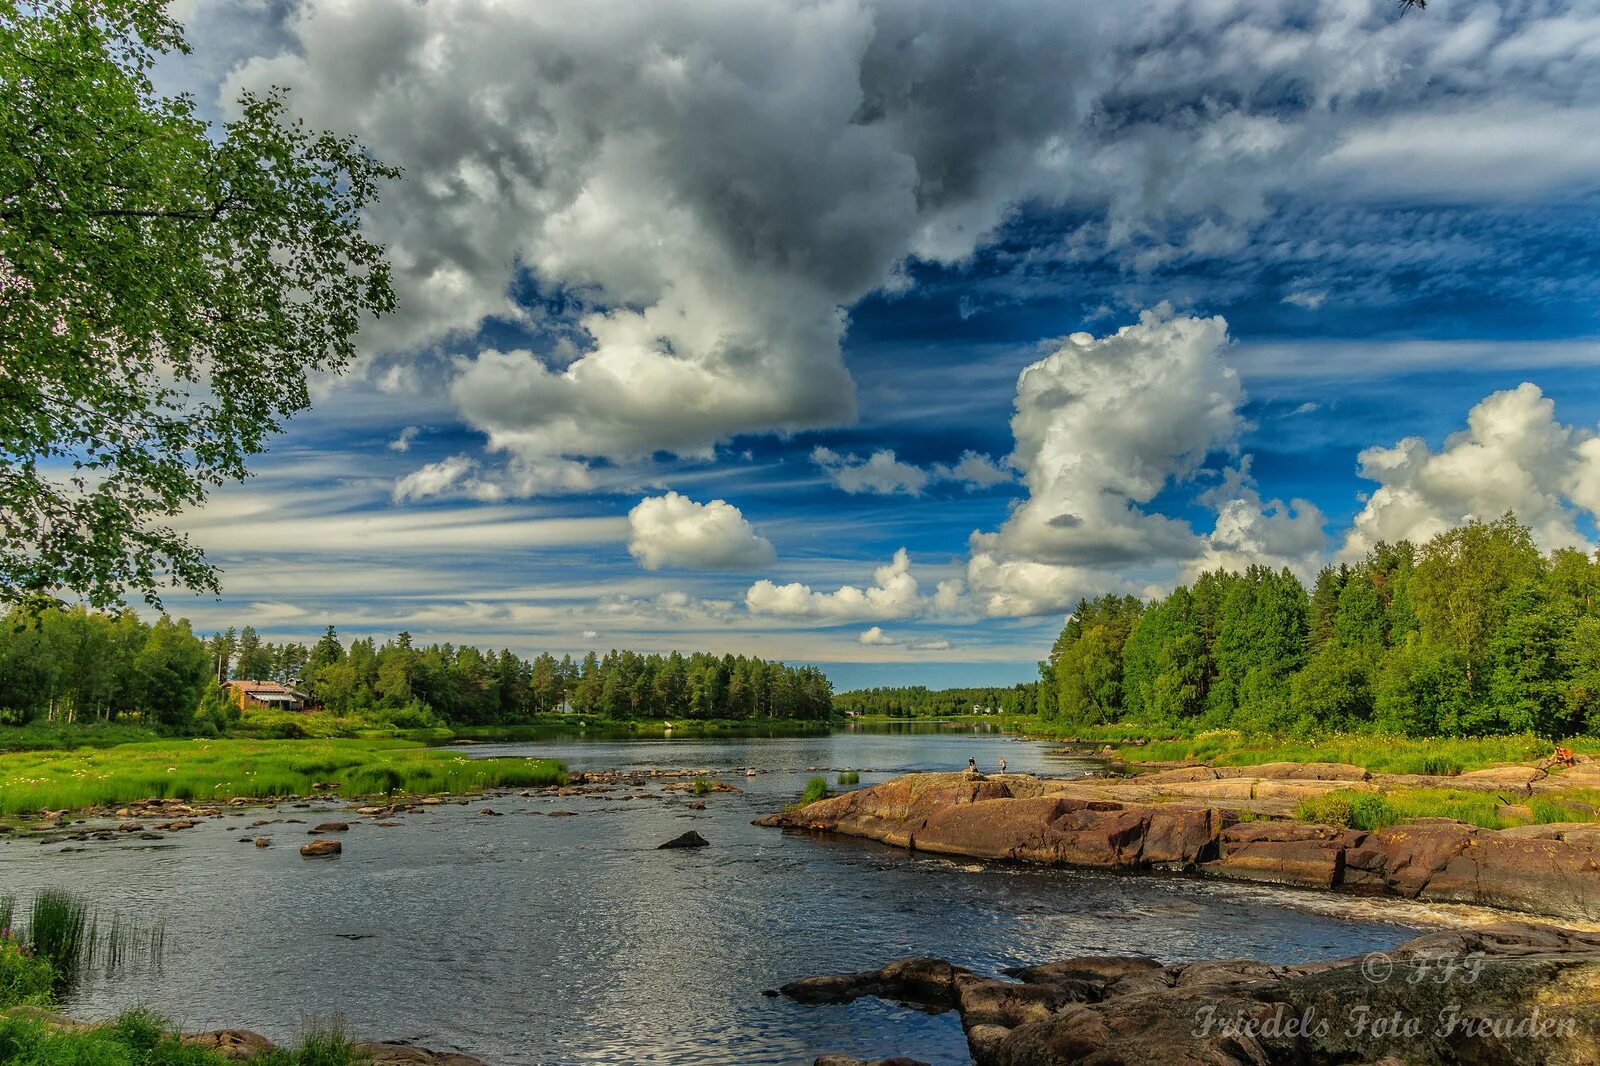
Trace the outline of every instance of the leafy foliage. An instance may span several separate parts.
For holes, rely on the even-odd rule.
[[[157,0],[0,0],[0,351],[0,601],[50,602],[67,590],[98,606],[120,603],[130,590],[155,603],[168,583],[215,591],[217,578],[198,547],[161,521],[204,498],[210,487],[246,476],[246,464],[287,417],[309,405],[307,376],[347,365],[362,317],[392,310],[394,299],[382,250],[360,235],[360,214],[397,170],[374,161],[353,139],[310,131],[286,116],[283,93],[241,97],[235,118],[216,130],[197,117],[192,99],[157,95],[148,74],[159,54],[188,51],[180,30]]]
[[[1147,606],[1115,595],[1082,603],[1061,633],[1048,665],[1058,698],[1044,716],[1070,728],[1094,729],[1109,724],[1140,724],[1156,729],[1238,729],[1252,733],[1312,735],[1343,731],[1372,731],[1414,736],[1465,736],[1522,733],[1561,738],[1600,727],[1600,561],[1569,549],[1541,556],[1529,531],[1509,513],[1494,522],[1473,522],[1442,532],[1423,544],[1381,544],[1361,563],[1325,568],[1309,593],[1291,572],[1252,567],[1241,573],[1213,571]]]

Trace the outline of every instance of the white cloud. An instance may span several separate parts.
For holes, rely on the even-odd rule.
[[[874,570],[874,585],[864,588],[848,585],[827,593],[816,592],[809,586],[798,582],[780,586],[764,578],[751,586],[745,596],[746,607],[753,613],[797,619],[812,619],[829,622],[888,620],[910,618],[919,613],[924,606],[918,595],[918,583],[911,573],[908,552],[902,547],[895,554],[892,562]]]
[[[1015,480],[1013,474],[994,463],[988,455],[971,450],[965,450],[956,464],[949,466],[936,463],[932,470],[937,479],[961,483],[968,491],[985,488]]]
[[[1470,518],[1490,520],[1512,508],[1545,547],[1583,545],[1584,539],[1575,526],[1576,508],[1600,512],[1600,444],[1592,431],[1564,425],[1555,418],[1554,404],[1536,385],[1525,382],[1514,389],[1493,393],[1468,412],[1466,429],[1451,434],[1437,453],[1421,437],[1408,437],[1390,446],[1373,446],[1359,453],[1360,476],[1379,483],[1355,518],[1343,551],[1348,556],[1360,556],[1380,541],[1421,540]]]
[[[770,541],[758,535],[737,507],[718,499],[704,505],[670,490],[665,496],[643,498],[628,514],[630,533],[628,551],[649,571],[670,566],[717,570],[749,569],[771,563],[777,557]]]
[[[880,627],[875,625],[864,631],[859,635],[858,642],[863,645],[876,646],[892,646],[897,642]]]
[[[390,450],[403,453],[409,451],[412,443],[421,431],[419,426],[409,425],[404,427],[394,439],[389,442],[388,446]]]
[[[1320,409],[1321,405],[1319,403],[1311,401],[1307,401],[1302,403],[1290,413],[1295,416],[1312,413]]]
[[[425,500],[433,497],[462,495],[485,500],[493,498],[486,490],[478,488],[479,484],[472,476],[478,465],[477,461],[466,455],[456,455],[426,465],[398,479],[392,491],[392,499],[396,504]]]
[[[289,85],[293,106],[316,126],[351,132],[407,172],[369,213],[369,231],[390,250],[402,310],[367,331],[366,346],[405,353],[471,337],[490,315],[562,335],[526,350],[482,350],[462,360],[450,393],[460,413],[498,449],[534,467],[598,457],[629,463],[661,450],[701,457],[733,434],[837,425],[855,417],[854,387],[838,353],[848,309],[873,290],[903,291],[908,257],[952,263],[970,256],[1021,201],[1066,205],[1096,217],[1108,248],[1130,250],[1130,264],[1158,265],[1174,256],[1236,254],[1282,198],[1489,199],[1590,188],[1597,170],[1594,14],[1458,5],[1403,22],[1376,0],[1303,6],[1267,0],[1144,8],[1036,0],[689,3],[306,0],[269,33],[243,34],[230,4],[195,4],[196,34],[215,33],[233,65],[239,39],[271,53],[238,63],[222,91]],[[522,307],[508,296],[521,267],[572,310]]]
[[[811,460],[825,471],[837,487],[849,494],[918,495],[932,483],[954,481],[970,491],[1014,480],[1013,475],[996,465],[988,455],[966,450],[955,465],[935,464],[926,468],[900,461],[893,450],[878,449],[865,459],[851,453],[844,454],[819,446],[812,450]]]
[[[811,454],[812,461],[826,471],[835,484],[846,493],[894,494],[919,495],[930,481],[929,473],[917,466],[900,462],[892,450],[877,450],[866,460],[852,454],[840,454],[819,445]]]
[[[918,640],[908,645],[911,650],[924,651],[943,651],[948,650],[953,646],[949,640],[935,637]]]
[[[596,613],[617,623],[646,624],[654,622],[695,625],[721,625],[732,621],[734,605],[733,601],[697,598],[682,590],[672,590],[649,597],[637,597],[624,594],[617,594],[601,598],[593,607]]]
[[[1317,310],[1325,303],[1328,297],[1328,292],[1316,290],[1295,290],[1282,297],[1282,302],[1300,307],[1307,310]]]
[[[1306,568],[1325,544],[1323,514],[1307,501],[1262,500],[1252,483],[1246,456],[1198,500],[1218,513],[1213,531],[1199,534],[1186,522],[1146,508],[1164,488],[1196,476],[1209,454],[1237,452],[1244,393],[1237,374],[1224,359],[1230,345],[1224,320],[1181,317],[1162,307],[1141,314],[1138,322],[1098,339],[1086,333],[1073,334],[1020,374],[1012,424],[1016,446],[1007,463],[1021,471],[1029,494],[996,532],[976,532],[971,538],[965,586],[983,614],[1024,616],[1066,610],[1081,596],[1108,592],[1137,593],[1153,574],[1164,580],[1202,567],[1260,562]],[[961,595],[953,589],[945,601],[954,603]]]

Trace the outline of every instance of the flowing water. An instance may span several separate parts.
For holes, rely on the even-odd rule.
[[[744,1066],[804,1064],[827,1050],[874,1058],[899,1052],[941,1065],[969,1062],[958,1021],[871,1001],[811,1009],[760,993],[796,977],[869,968],[908,955],[935,954],[984,971],[1082,954],[1144,953],[1172,961],[1239,956],[1281,961],[1342,957],[1389,946],[1413,935],[1404,908],[1370,909],[1310,895],[1188,879],[1031,868],[915,856],[871,842],[791,836],[748,824],[792,800],[818,768],[860,770],[863,786],[909,770],[958,769],[973,757],[987,771],[1003,756],[1013,771],[1065,776],[1094,768],[1088,761],[1052,755],[1047,745],[945,729],[785,738],[635,741],[577,739],[463,749],[463,756],[534,755],[563,759],[571,769],[711,767],[744,792],[705,796],[706,811],[689,810],[690,796],[621,800],[639,790],[663,797],[660,783],[602,798],[500,798],[434,807],[391,829],[353,818],[341,859],[309,861],[298,856],[306,825],[247,826],[263,812],[251,809],[156,842],[118,840],[71,851],[27,841],[0,842],[0,888],[22,895],[48,885],[74,889],[102,907],[167,922],[164,971],[88,983],[67,1007],[78,1016],[98,1017],[143,1004],[193,1030],[240,1026],[292,1040],[312,1016],[341,1015],[350,1034],[459,1049],[506,1066],[644,1063]],[[656,846],[692,827],[711,842],[700,850],[657,851]],[[280,808],[274,815],[316,820],[343,807],[321,803],[312,809]],[[263,833],[275,842],[263,850],[239,841]],[[505,817],[479,814],[486,801]]]

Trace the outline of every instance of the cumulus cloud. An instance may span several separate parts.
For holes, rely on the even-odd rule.
[[[488,0],[305,0],[234,71],[221,93],[286,84],[295,108],[315,125],[353,132],[408,173],[369,214],[368,230],[391,251],[402,311],[367,331],[369,349],[398,352],[467,341],[450,392],[460,414],[496,448],[541,470],[558,461],[633,461],[660,451],[702,457],[733,434],[837,425],[854,417],[854,387],[839,355],[847,309],[873,290],[903,290],[908,257],[950,263],[969,257],[1021,201],[1064,205],[1099,218],[1105,247],[1130,249],[1130,265],[1240,250],[1277,197],[1514,196],[1587,186],[1594,171],[1593,124],[1595,16],[1460,5],[1402,23],[1377,0],[1315,5],[1158,3],[1138,10],[1074,0],[786,2],[647,4],[569,0],[510,5]],[[527,327],[537,343],[470,352],[479,326],[492,317]],[[210,19],[241,40],[228,4],[199,2],[193,17],[203,44]],[[549,300],[514,300],[528,274]],[[1480,163],[1484,141],[1500,145],[1490,166]]]
[[[758,535],[737,507],[717,498],[704,505],[670,490],[664,496],[643,498],[628,514],[630,533],[627,549],[644,568],[654,570],[666,566],[713,570],[747,570],[771,563],[777,557],[770,541]]]
[[[909,554],[901,547],[890,563],[874,570],[874,585],[865,588],[845,585],[832,592],[816,592],[809,586],[798,582],[779,586],[766,579],[754,583],[746,593],[745,605],[753,613],[796,619],[811,619],[830,622],[889,620],[913,617],[923,609],[918,582],[912,574]]]
[[[872,646],[888,646],[893,645],[897,642],[880,627],[875,625],[864,631],[859,635],[858,640],[860,644]]]
[[[811,460],[825,471],[837,487],[849,494],[920,495],[931,483],[954,482],[971,491],[1014,480],[1012,474],[998,466],[988,455],[969,450],[963,452],[958,462],[952,465],[936,464],[926,468],[899,460],[893,450],[878,449],[865,459],[853,453],[841,454],[821,445],[812,451]]]
[[[1578,509],[1600,513],[1600,440],[1593,431],[1565,425],[1556,419],[1554,402],[1534,384],[1525,382],[1513,389],[1496,392],[1475,405],[1468,413],[1466,428],[1450,435],[1436,453],[1421,437],[1407,437],[1390,446],[1373,446],[1358,455],[1360,475],[1379,484],[1356,517],[1343,549],[1346,556],[1360,556],[1378,542],[1407,538],[1420,541],[1467,519],[1491,520],[1511,508],[1545,547],[1573,546],[1585,543],[1575,524]]]
[[[1017,446],[1006,462],[1020,471],[1029,494],[997,531],[973,533],[966,577],[967,591],[989,615],[1029,615],[1064,610],[1081,596],[1110,592],[1138,593],[1147,582],[1138,575],[1155,569],[1164,575],[1207,566],[1262,562],[1303,567],[1325,544],[1324,515],[1308,501],[1262,500],[1251,479],[1246,455],[1197,500],[1218,513],[1209,534],[1147,507],[1164,488],[1196,477],[1211,454],[1237,452],[1239,435],[1248,426],[1239,412],[1245,397],[1238,375],[1224,358],[1230,343],[1223,319],[1177,316],[1166,306],[1142,313],[1138,322],[1099,339],[1082,332],[1067,337],[1019,375],[1012,427]]]

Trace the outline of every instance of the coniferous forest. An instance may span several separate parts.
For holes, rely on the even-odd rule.
[[[1475,522],[1442,532],[1423,543],[1379,544],[1362,560],[1323,568],[1309,590],[1290,571],[1252,567],[1241,573],[1214,571],[1148,605],[1133,597],[1106,596],[1080,603],[1042,665],[1041,715],[1075,726],[1123,723],[1297,734],[1332,731],[1371,731],[1418,736],[1456,736],[1527,732],[1558,738],[1600,729],[1600,561],[1574,548],[1540,553],[1529,530],[1509,514],[1494,522]]]
[[[201,640],[185,621],[162,617],[147,625],[131,611],[108,615],[75,607],[0,619],[0,724],[23,724],[40,720],[69,723],[136,719],[168,729],[225,728],[227,704],[217,682],[233,679],[276,681],[306,691],[331,713],[370,717],[401,728],[440,725],[516,725],[540,715],[566,711],[617,720],[678,718],[826,720],[832,716],[831,687],[821,670],[733,655],[689,654],[590,653],[581,660],[541,653],[528,660],[513,653],[436,643],[420,647],[407,632],[379,645],[372,637],[344,643],[331,625],[315,644],[264,641],[253,628],[231,629]]]
[[[1323,567],[1309,589],[1291,570],[1252,566],[1241,572],[1214,570],[1150,603],[1124,594],[1081,600],[1040,666],[1040,681],[1004,689],[873,688],[839,694],[839,709],[863,714],[922,717],[968,714],[979,708],[1039,717],[1068,729],[1122,724],[1166,733],[1228,728],[1255,733],[1302,735],[1348,731],[1417,736],[1459,736],[1530,733],[1556,738],[1600,732],[1600,558],[1569,547],[1542,554],[1528,529],[1510,513],[1493,522],[1474,522],[1442,532],[1423,543],[1378,544],[1364,559]]]

